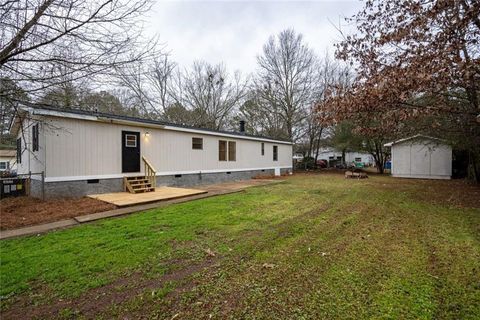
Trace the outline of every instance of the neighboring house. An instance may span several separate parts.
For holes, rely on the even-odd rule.
[[[450,179],[452,174],[452,148],[441,139],[420,135],[415,136],[399,140],[385,144],[386,147],[391,147],[391,174],[395,177],[411,178],[434,179]]]
[[[158,121],[101,113],[94,113],[77,110],[58,110],[45,107],[23,107],[11,125],[11,133],[17,136],[18,173],[45,173],[45,193],[46,197],[67,196],[82,196],[88,194],[124,191],[125,177],[138,177],[146,174],[149,165],[156,170],[156,186],[165,185],[191,185],[249,178],[260,175],[271,175],[292,170],[292,143],[258,136],[253,136],[240,132],[229,132],[195,128]],[[40,188],[40,180],[32,180],[31,189],[34,196]]]
[[[8,171],[13,172],[11,171],[16,171],[16,163],[15,159],[16,157],[16,153],[15,149],[0,149],[0,172]]]
[[[374,164],[374,160],[372,155],[368,153],[356,152],[345,152],[345,163],[350,164],[354,162],[358,163],[362,163],[367,166]],[[318,155],[318,160],[323,159],[328,161],[330,165],[334,163],[342,162],[342,152],[331,148],[326,148],[324,149],[320,149]]]

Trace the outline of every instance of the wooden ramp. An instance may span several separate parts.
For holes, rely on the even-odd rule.
[[[201,194],[208,193],[204,190],[192,189],[169,187],[157,187],[155,191],[143,193],[135,193],[123,192],[111,193],[88,195],[88,197],[110,203],[120,207],[152,202],[168,200],[185,197]]]

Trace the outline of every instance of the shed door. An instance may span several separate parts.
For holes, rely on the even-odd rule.
[[[122,131],[122,172],[126,173],[127,172],[140,172],[140,132]]]

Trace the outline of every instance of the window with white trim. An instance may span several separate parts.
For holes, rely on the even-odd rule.
[[[3,171],[8,169],[8,162],[0,162],[0,170]]]
[[[137,147],[137,135],[127,134],[125,136],[125,146],[128,147],[133,147],[133,148]]]
[[[278,161],[278,146],[273,146],[273,161]]]

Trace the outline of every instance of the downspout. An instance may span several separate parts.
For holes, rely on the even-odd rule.
[[[28,172],[31,172],[31,152],[27,147],[27,139],[29,140],[29,144],[31,142],[29,138],[29,132],[30,118],[26,121],[28,121],[26,130],[23,130],[24,138],[25,136],[24,143],[25,141],[25,146],[28,156]]]
[[[46,179],[47,175],[47,170],[46,172],[47,166],[46,160],[47,158],[47,142],[45,126],[44,121],[46,121],[45,118],[44,120],[41,124],[41,126],[43,137],[43,145],[44,157],[43,161],[44,165],[44,176]]]

